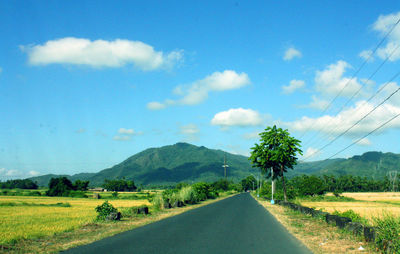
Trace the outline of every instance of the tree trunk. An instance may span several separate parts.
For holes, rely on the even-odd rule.
[[[281,175],[283,187],[284,201],[287,202],[286,188],[285,183],[284,177],[283,172],[284,174],[283,168],[284,168],[282,164],[281,167]]]

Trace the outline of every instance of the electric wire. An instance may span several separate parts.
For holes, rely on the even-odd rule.
[[[372,78],[382,67],[390,58],[400,46],[400,43],[385,59],[378,67],[368,78],[365,82],[365,83],[369,82]],[[340,109],[339,111],[334,114],[335,115],[336,115],[340,114],[352,99],[359,94],[360,91],[362,90],[363,86],[360,86],[360,87],[345,103]],[[355,111],[355,113],[367,103],[371,100],[381,91],[391,82],[394,78],[394,76],[391,80],[391,81],[387,82],[374,94],[366,101]],[[327,138],[325,137],[331,138],[333,133],[331,132],[334,127],[331,127],[329,131],[325,132],[327,133],[320,138],[322,139]],[[311,140],[311,138],[308,143],[309,143],[309,145],[315,144],[313,143],[310,144]],[[329,126],[330,121],[325,126]],[[399,74],[399,73],[395,75],[396,76],[400,75]],[[319,130],[322,131],[322,130],[323,129]],[[319,133],[318,131],[317,134]]]
[[[399,87],[392,93],[380,103],[377,105],[375,107],[362,117],[350,127],[343,132],[337,136],[332,140],[328,143],[313,153],[309,155],[305,158],[302,160],[306,160],[312,156],[316,153],[319,152],[324,149],[328,146],[332,144],[334,142],[339,138],[345,134],[350,130],[357,125],[363,120],[367,117],[379,107],[385,103],[387,101],[395,94],[399,91],[400,91],[400,87]],[[393,80],[398,76],[400,75],[400,70],[397,74],[392,77],[391,81],[387,82],[387,84],[391,82]]]
[[[321,113],[320,116],[322,116],[334,102],[341,94],[343,91],[350,83],[365,65],[371,58],[386,39],[392,32],[396,26],[400,23],[400,17],[395,24],[392,27],[381,40],[374,49],[368,57],[368,58],[364,60],[364,61],[361,65],[356,71],[351,78],[352,79],[349,79],[345,85],[333,99],[334,100],[331,100]],[[309,132],[312,126],[311,124],[301,135],[300,138],[301,138],[308,132]],[[317,134],[312,137],[316,137],[322,129],[317,133]]]

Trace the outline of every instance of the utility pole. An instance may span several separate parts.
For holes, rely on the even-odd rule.
[[[390,183],[391,181],[392,187],[392,192],[395,192],[396,190],[397,185],[396,187],[397,173],[399,172],[395,171],[390,171],[388,172]]]
[[[221,167],[224,167],[224,176],[226,180],[227,177],[227,167],[229,167],[226,163],[226,154],[225,152],[224,159],[224,165]]]
[[[271,176],[272,186],[271,184],[272,191],[271,189],[272,195],[271,200],[271,204],[274,204],[274,195],[275,185],[275,181],[273,179],[273,175],[274,171],[273,173],[273,168],[271,168]]]

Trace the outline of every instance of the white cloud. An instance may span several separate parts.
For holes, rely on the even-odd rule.
[[[32,170],[27,173],[31,176],[37,176],[41,174],[41,173],[37,171]]]
[[[187,124],[189,125],[180,126],[180,133],[182,134],[189,135],[193,135],[198,133],[199,131],[198,127],[194,124]]]
[[[294,92],[294,91],[303,87],[304,87],[305,83],[304,81],[300,80],[291,80],[289,85],[287,86],[282,86],[283,93],[286,94],[290,94]]]
[[[147,108],[150,110],[160,110],[165,108],[166,106],[167,105],[159,102],[150,102],[148,103],[147,104]]]
[[[193,105],[198,104],[202,102],[207,99],[210,92],[218,92],[237,89],[250,84],[250,79],[246,73],[238,73],[234,71],[230,70],[226,70],[222,72],[215,72],[208,76],[203,79],[195,81],[191,85],[187,86],[179,86],[173,89],[174,94],[182,96],[182,98],[175,100],[165,100],[164,103],[158,102],[151,102],[147,104],[147,108],[151,110],[158,110],[163,109],[168,106],[175,105]]]
[[[368,103],[365,101],[358,101],[355,106],[347,109],[334,116],[327,115],[317,118],[304,117],[297,121],[286,124],[296,131],[304,131],[308,130],[315,131],[320,131],[323,133],[328,133],[332,135],[338,135],[345,131],[356,123],[360,119],[372,110],[375,106],[375,104]],[[395,115],[400,113],[400,107],[389,103],[386,103],[379,107],[367,117],[346,133],[346,137],[357,137],[368,133],[375,129]],[[400,119],[396,119],[383,127],[376,133],[381,133],[393,128],[400,128]]]
[[[347,68],[351,67],[347,62],[343,61],[339,61],[335,64],[330,64],[325,70],[316,72],[315,81],[315,86],[316,90],[322,94],[327,95],[337,95],[341,91],[341,96],[351,96],[361,88],[361,86],[357,80],[357,78],[352,79],[347,77],[342,77]]]
[[[363,146],[367,146],[371,145],[371,141],[369,139],[365,138],[362,139],[357,142],[358,145]]]
[[[314,95],[312,95],[312,100],[308,105],[300,106],[300,108],[310,108],[319,110],[323,110],[329,105],[329,101],[322,99],[321,99]]]
[[[400,23],[393,30],[389,36],[388,36],[386,45],[382,47],[377,50],[377,54],[380,58],[384,59],[390,56],[389,61],[395,61],[400,59],[400,50],[397,50],[392,54],[393,51],[400,46]],[[394,13],[386,15],[380,15],[373,25],[372,29],[380,33],[381,36],[385,36],[393,27],[400,18],[400,12],[396,12],[398,13]]]
[[[3,178],[9,179],[14,178],[20,178],[24,176],[24,173],[19,170],[11,169],[0,168],[0,177]]]
[[[128,64],[132,64],[139,69],[146,71],[172,67],[176,63],[182,60],[183,55],[182,51],[174,51],[169,53],[165,53],[160,51],[155,51],[153,47],[140,41],[134,41],[119,39],[113,41],[99,40],[92,41],[87,39],[70,37],[47,41],[42,45],[37,45],[21,46],[21,49],[28,54],[30,64],[35,65],[61,64],[84,65],[97,68],[104,67],[120,67]]]
[[[235,109],[229,109],[229,110],[217,113],[213,118],[211,122],[212,125],[218,125],[222,127],[237,126],[242,126],[240,127],[249,126],[254,126],[261,125],[263,121],[261,116],[257,111],[250,109],[237,108]]]
[[[119,135],[120,134],[132,135],[136,133],[135,132],[133,129],[130,129],[120,128],[118,131]]]
[[[290,48],[286,50],[283,58],[285,61],[289,61],[296,57],[300,58],[302,57],[302,53],[298,50],[293,47],[290,47]]]
[[[370,50],[362,50],[364,51],[360,52],[359,57],[360,57],[365,60],[369,62],[373,62],[374,61],[374,57],[372,55],[372,51]]]
[[[303,158],[312,158],[318,155],[319,155],[320,151],[320,150],[315,148],[309,147],[306,151],[303,156]]]
[[[127,141],[131,140],[132,137],[128,135],[117,135],[113,137],[113,140],[120,141]]]
[[[115,135],[113,138],[113,140],[120,141],[127,141],[131,140],[132,136],[136,135],[140,135],[144,134],[141,132],[137,132],[133,129],[120,128],[117,133],[121,135]]]

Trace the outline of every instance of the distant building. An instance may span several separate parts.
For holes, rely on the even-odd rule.
[[[99,187],[95,187],[97,188],[93,188],[89,189],[89,191],[100,192],[106,192],[107,190],[103,188]]]

